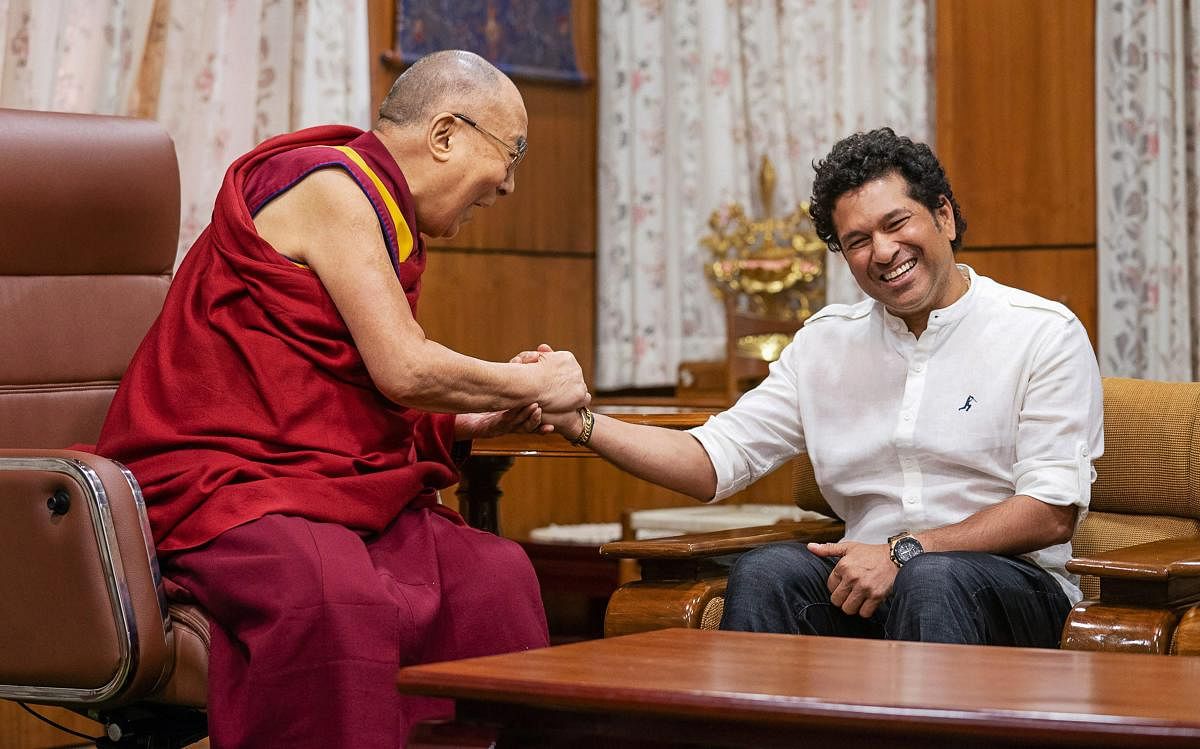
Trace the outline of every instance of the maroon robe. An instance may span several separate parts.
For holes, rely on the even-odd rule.
[[[533,571],[518,545],[466,527],[459,516],[436,502],[436,492],[459,479],[451,456],[454,417],[395,405],[376,390],[341,316],[315,274],[275,252],[254,230],[253,213],[317,168],[345,168],[374,205],[393,265],[414,312],[425,260],[411,195],[396,162],[374,134],[343,127],[323,127],[273,138],[232,164],[216,201],[212,223],[196,241],[176,275],[161,314],[127,370],[101,433],[98,452],[126,463],[143,486],[153,533],[173,594],[199,603],[211,617],[209,720],[213,749],[236,746],[397,747],[417,718],[449,714],[449,702],[398,696],[394,688],[395,670],[403,664],[502,652],[547,645],[546,623]],[[327,147],[352,146],[355,156]]]
[[[322,127],[270,139],[231,165],[218,196],[211,225],[197,239],[173,280],[164,308],[131,362],[109,412],[97,446],[100,453],[125,462],[141,483],[157,548],[164,553],[195,547],[238,525],[274,512],[342,524],[365,533],[380,533],[411,500],[431,501],[435,491],[458,481],[451,456],[454,417],[397,406],[377,391],[344,323],[316,274],[279,255],[255,230],[251,213],[314,169],[334,165],[348,170],[375,204],[398,276],[414,312],[426,258],[407,185],[394,160],[374,135],[346,127]],[[346,156],[332,148],[308,146],[351,142],[392,194],[416,246],[400,249],[380,192]]]

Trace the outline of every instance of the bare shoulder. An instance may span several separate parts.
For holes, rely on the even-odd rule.
[[[260,236],[282,254],[298,262],[311,263],[318,255],[335,250],[342,254],[349,248],[366,244],[365,250],[375,250],[373,238],[381,242],[376,214],[367,197],[351,176],[341,169],[329,168],[314,171],[266,205],[253,219]]]

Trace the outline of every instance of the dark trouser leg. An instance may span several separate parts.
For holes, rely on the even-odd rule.
[[[1024,560],[977,552],[924,553],[906,564],[898,573],[890,600],[885,626],[886,639],[954,643],[1005,645],[1032,647],[1056,647],[1071,604],[1059,585],[1049,573]]]
[[[860,637],[882,637],[882,620],[878,614],[871,619],[846,615],[831,603],[826,581],[837,560],[818,557],[810,552],[803,543],[787,542],[764,546],[741,555],[730,574],[720,629],[724,630]]]
[[[403,595],[395,595],[389,580],[375,569],[362,539],[347,528],[293,517],[269,516],[226,532],[205,546],[169,557],[163,572],[191,594],[211,618],[212,641],[209,665],[209,731],[213,749],[252,747],[394,749],[403,742],[401,700],[393,685],[403,646],[413,635],[410,615]]]

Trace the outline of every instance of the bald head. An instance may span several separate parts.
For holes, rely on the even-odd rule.
[[[398,77],[379,109],[379,126],[386,122],[401,126],[423,124],[433,115],[442,110],[454,111],[463,108],[469,103],[482,101],[490,103],[515,92],[515,86],[502,72],[477,54],[461,50],[447,50],[429,54],[417,60]]]

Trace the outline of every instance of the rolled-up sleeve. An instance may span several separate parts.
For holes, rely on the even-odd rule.
[[[717,489],[712,501],[719,501],[747,487],[805,449],[799,406],[797,385],[793,358],[801,347],[794,345],[785,349],[784,356],[771,365],[769,376],[758,386],[746,394],[730,409],[709,419],[704,425],[688,430],[705,448],[716,474]]]
[[[1095,477],[1094,462],[1103,453],[1103,393],[1096,359],[1082,325],[1073,317],[1045,337],[1033,361],[1033,369],[1019,414],[1014,481],[1015,494],[1030,496],[1052,505],[1089,507],[1091,485]]]

